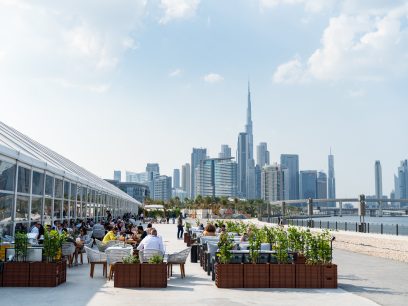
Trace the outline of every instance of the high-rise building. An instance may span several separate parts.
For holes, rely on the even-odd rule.
[[[287,195],[285,183],[289,181],[285,179],[289,172],[288,169],[282,169],[279,165],[275,163],[276,164],[264,166],[262,170],[261,177],[261,197],[263,200],[268,202],[284,200]]]
[[[172,195],[172,178],[168,176],[164,175],[154,178],[153,183],[154,192],[153,193],[153,199],[156,200],[169,201]]]
[[[319,171],[321,172],[318,172],[317,181],[317,199],[326,199],[327,197],[327,175],[323,171]],[[329,205],[325,202],[322,203],[319,203],[319,206],[326,207]]]
[[[315,199],[317,198],[317,171],[315,170],[308,170],[304,171],[300,171],[300,198],[302,199],[306,199],[310,198]]]
[[[231,156],[231,149],[228,145],[224,144],[222,145],[221,146],[221,151],[218,156],[220,158],[230,158]]]
[[[407,199],[408,197],[408,160],[402,160],[400,166],[398,169],[398,172],[395,179],[395,195],[397,199]],[[408,206],[408,203],[400,203],[400,207]]]
[[[148,186],[147,185],[136,182],[121,182],[117,180],[105,180],[120,189],[135,199],[142,203],[144,203],[145,199],[149,197],[150,197],[150,191]]]
[[[199,166],[201,160],[203,160],[207,158],[207,149],[203,148],[193,148],[193,150],[191,156],[191,187],[190,192],[191,190],[190,198],[194,200],[196,196],[195,192],[196,188],[195,179],[195,171],[198,166]]]
[[[328,158],[328,198],[331,199],[335,199],[336,197],[336,187],[335,180],[334,161],[334,157],[331,153],[331,149]],[[336,204],[337,203],[333,202],[329,202],[328,205],[332,207],[334,206],[335,208]]]
[[[255,170],[255,178],[256,194],[255,198],[258,199],[262,199],[261,192],[262,186],[261,182],[261,178],[262,168],[258,165],[256,165]]]
[[[257,165],[258,165],[262,168],[263,166],[271,164],[270,163],[270,154],[268,150],[267,149],[267,143],[265,142],[261,142],[257,147]]]
[[[180,188],[180,170],[178,169],[174,169],[173,172],[173,188]]]
[[[182,188],[186,193],[186,197],[189,197],[191,193],[191,186],[190,182],[191,174],[190,164],[189,163],[185,163],[187,164],[182,165]]]
[[[375,162],[375,194],[377,198],[377,199],[381,199],[383,195],[382,190],[382,169],[381,164],[379,160],[378,160],[376,161]]]
[[[114,180],[120,182],[121,182],[121,171],[119,170],[114,170]]]
[[[160,176],[160,172],[159,165],[158,163],[147,163],[146,167],[146,171],[148,176],[148,180],[151,181],[155,178],[159,176]]]
[[[211,159],[200,160],[200,165],[196,168],[195,174],[196,184],[196,195],[215,197],[235,197],[237,194],[237,163],[231,160],[233,158],[215,158]]]
[[[299,195],[299,157],[298,155],[290,154],[282,154],[280,157],[280,161],[282,169],[283,168],[288,169],[288,178],[289,184],[287,188],[289,196],[288,199],[291,200],[296,200],[300,198]]]
[[[251,111],[251,97],[250,88],[248,82],[248,91],[247,112],[245,128],[245,133],[240,133],[238,137],[237,157],[238,167],[238,196],[249,199],[254,199],[256,196],[256,178],[255,163],[253,153],[253,129]]]

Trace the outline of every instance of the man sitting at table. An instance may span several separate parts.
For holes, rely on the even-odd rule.
[[[157,236],[157,231],[154,227],[153,229],[152,227],[151,234],[147,236],[142,240],[137,248],[137,250],[148,250],[146,249],[152,250],[156,250],[161,251],[162,255],[163,254],[165,253],[163,242],[161,238]]]
[[[106,244],[107,243],[112,240],[117,240],[117,236],[118,228],[116,227],[108,226],[108,232],[104,237],[102,243]]]

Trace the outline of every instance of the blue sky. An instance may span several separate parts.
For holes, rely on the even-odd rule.
[[[160,162],[162,173],[171,175],[173,169],[189,161],[192,147],[207,147],[211,156],[217,156],[221,144],[229,144],[235,152],[238,133],[244,129],[248,77],[251,82],[255,144],[265,140],[271,152],[271,161],[279,161],[280,153],[296,153],[300,155],[301,169],[327,170],[327,155],[331,146],[335,157],[338,196],[356,196],[361,193],[374,194],[374,161],[380,159],[383,167],[383,190],[387,195],[393,187],[393,175],[401,160],[408,158],[407,122],[408,30],[408,5],[406,1],[364,0],[359,1],[303,0],[200,0],[112,1],[104,0],[80,1],[43,1],[0,0],[0,119],[102,177],[111,177],[114,169],[143,171],[147,162]]]

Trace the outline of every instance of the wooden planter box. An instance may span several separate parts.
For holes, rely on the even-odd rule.
[[[60,262],[51,263],[47,262],[30,262],[30,287],[55,287],[57,286],[66,280],[66,263],[65,265]]]
[[[59,260],[59,270],[58,281],[58,285],[59,285],[66,282],[66,275],[67,265],[65,260],[61,260],[60,262]]]
[[[306,265],[308,264],[303,265],[299,264],[300,265],[295,265],[296,267],[296,288],[321,288],[322,286],[322,265]]]
[[[269,275],[270,281],[269,288],[296,288],[296,266],[292,264],[271,264],[270,267],[270,277]]]
[[[322,288],[337,288],[338,286],[338,282],[337,265],[333,264],[329,265],[323,265],[321,266],[322,278]]]
[[[141,286],[141,269],[140,264],[131,264],[115,263],[114,283],[114,287],[123,288],[137,288]]]
[[[306,257],[303,255],[301,255],[297,254],[295,262],[295,264],[306,264]]]
[[[4,267],[2,262],[0,262],[0,287],[3,287],[3,267]]]
[[[216,264],[215,269],[215,283],[218,288],[244,288],[244,264]]]
[[[30,267],[30,262],[8,262],[4,263],[3,270],[3,287],[29,287]]]
[[[270,264],[244,264],[244,288],[269,288],[269,272],[270,274],[269,268]]]
[[[185,232],[184,235],[184,243],[187,243],[187,238],[188,240],[190,236],[188,232]]]
[[[164,262],[160,264],[141,264],[141,287],[156,288],[163,288],[167,287],[167,266]]]

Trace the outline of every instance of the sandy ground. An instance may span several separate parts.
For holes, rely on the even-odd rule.
[[[336,238],[333,244],[334,248],[379,257],[395,260],[408,263],[408,237],[404,236],[382,235],[378,234],[360,233],[344,231],[331,231],[333,235]],[[263,226],[265,225],[276,226],[268,223],[259,221],[256,219],[252,219],[247,221]],[[310,229],[313,231],[320,231],[320,229]]]

